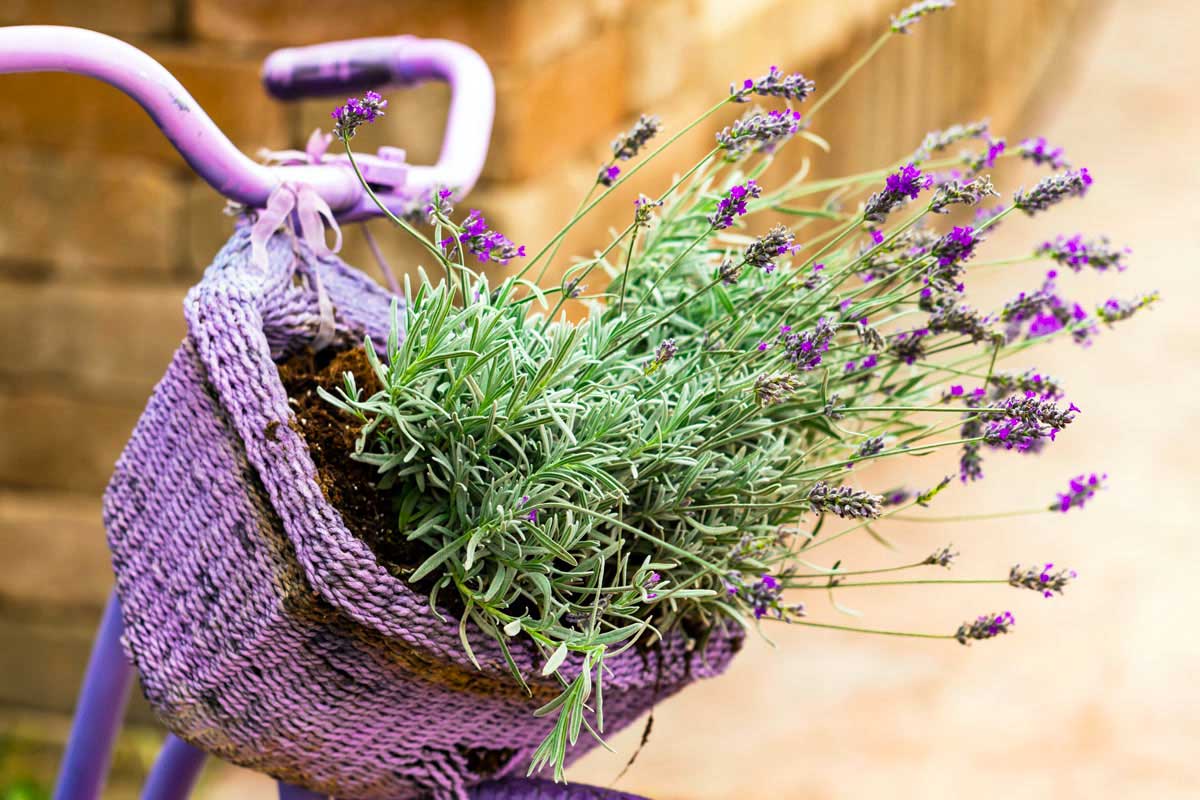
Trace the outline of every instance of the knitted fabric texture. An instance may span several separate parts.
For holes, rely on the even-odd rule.
[[[124,642],[151,705],[171,732],[218,757],[338,798],[463,800],[484,780],[500,780],[490,797],[520,797],[505,778],[522,774],[553,721],[531,713],[559,690],[540,675],[541,656],[514,643],[512,654],[533,688],[533,698],[520,691],[494,641],[468,626],[480,670],[463,653],[456,620],[439,621],[423,598],[381,564],[367,545],[351,533],[317,486],[315,468],[302,436],[296,432],[275,363],[310,345],[321,323],[315,286],[321,285],[336,309],[332,348],[358,347],[366,334],[380,342],[387,337],[393,295],[335,257],[318,257],[285,231],[269,240],[266,274],[251,264],[249,231],[238,230],[184,302],[188,333],[138,423],[105,494],[105,518],[125,627]],[[604,714],[606,732],[614,732],[692,681],[722,672],[741,645],[740,632],[716,631],[701,652],[674,634],[648,653],[631,650],[605,661]],[[568,755],[576,759],[595,744],[584,736]]]

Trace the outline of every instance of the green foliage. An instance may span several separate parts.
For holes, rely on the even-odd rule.
[[[492,285],[470,269],[462,245],[441,248],[424,240],[445,270],[444,281],[421,274],[381,353],[370,340],[364,346],[382,389],[368,397],[349,375],[344,385],[321,395],[362,424],[355,458],[378,468],[380,488],[394,499],[397,537],[420,543],[426,558],[406,578],[431,581],[430,606],[461,606],[461,639],[467,654],[478,630],[507,649],[520,636],[534,641],[563,692],[536,713],[556,718],[551,732],[534,757],[534,770],[550,764],[559,779],[566,750],[583,734],[600,736],[604,659],[672,631],[755,625],[762,618],[800,621],[801,608],[782,604],[782,588],[831,588],[836,576],[927,567],[938,560],[852,573],[799,560],[816,547],[860,528],[884,542],[869,520],[880,514],[880,496],[841,486],[864,462],[961,445],[979,449],[984,422],[1004,397],[995,364],[1040,342],[1087,334],[1091,320],[1072,320],[1050,335],[1022,339],[990,330],[984,314],[939,328],[930,315],[956,307],[957,297],[936,255],[928,200],[907,203],[910,214],[874,241],[867,239],[863,213],[842,210],[882,184],[893,168],[809,184],[798,175],[751,201],[747,218],[784,219],[803,250],[784,249],[763,269],[762,240],[716,226],[713,215],[732,187],[765,176],[774,156],[760,153],[752,164],[733,164],[709,154],[652,203],[640,204],[627,228],[596,256],[573,263],[556,289],[542,290],[523,276],[542,260],[552,260],[563,234],[599,201],[588,204],[521,271]],[[590,297],[586,319],[570,322],[559,311],[589,275],[604,276],[606,290]],[[456,242],[462,231],[440,200],[433,209],[434,242]],[[816,351],[820,363],[803,363],[792,335],[824,329],[830,333]],[[950,380],[986,387],[989,398],[968,405],[943,393]],[[830,536],[821,532],[829,513],[861,521]],[[929,503],[945,482],[892,511]],[[921,331],[919,349],[903,349],[913,331]],[[975,231],[980,234],[1012,210],[1010,206]],[[946,159],[922,164],[927,170],[957,163]],[[960,439],[940,435],[963,425]],[[511,660],[515,681],[528,681]]]

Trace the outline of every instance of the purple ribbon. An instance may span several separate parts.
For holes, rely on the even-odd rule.
[[[267,244],[274,233],[281,227],[299,237],[317,257],[328,256],[339,251],[342,245],[342,233],[329,206],[310,185],[285,182],[276,187],[269,197],[266,207],[260,211],[251,229],[251,262],[261,273],[266,274],[269,267]],[[318,329],[312,343],[314,350],[321,350],[330,344],[334,335],[333,305],[323,286],[318,269],[314,267],[311,273],[312,284],[317,295],[319,315]],[[331,249],[326,245],[325,231],[326,224],[335,232],[335,246]],[[289,228],[287,224],[294,215],[293,227]]]

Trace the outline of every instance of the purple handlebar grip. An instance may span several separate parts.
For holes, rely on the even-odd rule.
[[[485,61],[474,50],[454,41],[397,36],[340,41],[274,51],[263,64],[262,80],[269,93],[281,99],[357,93],[369,88],[411,85],[429,80],[443,80],[451,85],[452,97],[440,156],[435,167],[413,166],[409,173],[407,187],[410,197],[435,186],[452,187],[460,198],[473,187],[481,172],[488,151],[495,105],[494,82]],[[370,210],[365,203],[358,209],[364,213]]]
[[[265,87],[274,97],[282,100],[355,94],[381,86],[411,84],[416,80],[403,69],[407,63],[406,53],[413,53],[418,40],[410,35],[327,43],[303,47],[287,48],[273,52],[262,65],[262,80]],[[427,74],[425,78],[442,77],[436,74]]]

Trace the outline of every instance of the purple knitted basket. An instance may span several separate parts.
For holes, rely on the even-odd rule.
[[[530,713],[558,690],[549,681],[531,678],[532,699],[517,688],[495,643],[475,629],[471,642],[483,670],[470,665],[458,637],[458,622],[439,622],[423,598],[386,569],[363,542],[351,534],[318,487],[314,465],[302,437],[291,428],[288,400],[274,363],[308,345],[318,327],[317,278],[336,308],[335,348],[359,345],[366,333],[379,342],[386,337],[393,297],[363,274],[333,257],[317,257],[283,231],[271,238],[266,275],[251,263],[248,231],[241,229],[228,242],[184,304],[189,333],[147,405],[107,489],[105,515],[125,627],[125,645],[140,674],[146,697],[168,728],[185,740],[224,759],[339,798],[462,798],[483,780],[521,774],[553,721]],[[741,645],[740,632],[713,634],[704,652],[692,652],[682,637],[670,637],[649,654],[631,650],[606,662],[605,731],[616,731],[691,681],[721,673]],[[514,646],[513,655],[525,675],[538,676],[540,665],[534,654]],[[585,736],[568,756],[577,758],[595,744]]]

